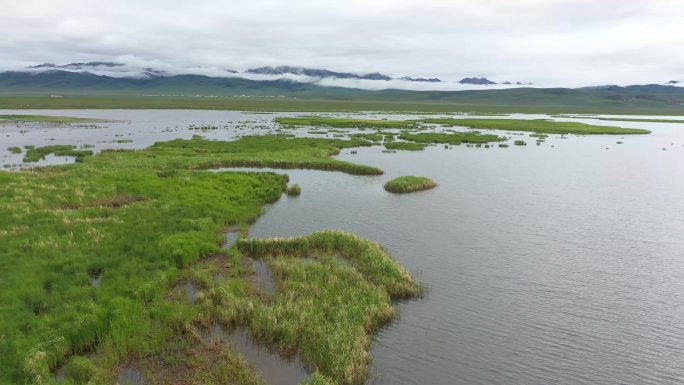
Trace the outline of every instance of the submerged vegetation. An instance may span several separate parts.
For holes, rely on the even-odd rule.
[[[412,176],[401,176],[388,181],[384,186],[386,191],[394,193],[407,193],[426,190],[436,187],[436,183],[432,180],[426,177]]]
[[[490,129],[514,131],[529,131],[538,133],[557,134],[645,134],[651,133],[649,130],[625,128],[608,126],[599,126],[575,122],[562,122],[538,119],[533,120],[515,119],[464,119],[442,118],[437,118],[433,119],[426,119],[422,122],[450,126],[460,126],[481,129]]]
[[[272,301],[261,302],[261,296],[250,288],[248,273],[239,253],[221,254],[222,232],[228,225],[243,225],[257,218],[264,204],[277,200],[286,189],[286,177],[272,173],[234,172],[209,172],[201,170],[221,166],[245,166],[334,170],[357,174],[379,175],[380,170],[329,158],[344,148],[369,145],[366,141],[263,136],[242,138],[231,143],[198,139],[163,142],[141,151],[106,151],[75,164],[37,168],[32,172],[0,173],[0,272],[0,314],[13,316],[0,318],[0,383],[52,384],[55,372],[64,366],[71,382],[114,383],[123,367],[144,367],[152,375],[172,375],[177,367],[185,373],[175,383],[258,383],[249,367],[233,349],[197,342],[203,328],[214,322],[249,327],[256,336],[278,345],[284,355],[298,353],[317,369],[309,383],[358,383],[364,377],[368,360],[368,345],[372,331],[395,315],[389,299],[418,294],[418,285],[378,246],[347,234],[327,233],[308,238],[315,250],[337,253],[350,260],[352,267],[327,257],[319,264],[303,265],[289,255],[272,262],[279,288]],[[180,280],[191,280],[199,289],[195,303],[172,295]],[[265,248],[242,246],[240,250],[256,258],[267,258]],[[207,265],[211,255],[219,266]]]

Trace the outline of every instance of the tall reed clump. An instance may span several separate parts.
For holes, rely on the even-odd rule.
[[[297,353],[321,375],[330,379],[332,383],[355,385],[365,381],[370,360],[370,345],[372,333],[395,317],[396,312],[391,303],[392,299],[418,297],[423,289],[406,270],[390,256],[379,244],[342,231],[321,231],[302,237],[266,239],[242,239],[236,244],[239,251],[252,258],[267,259],[274,271],[279,289],[270,301],[252,304],[247,324],[257,338],[275,344],[285,355]],[[307,263],[301,258],[315,256],[318,263]]]

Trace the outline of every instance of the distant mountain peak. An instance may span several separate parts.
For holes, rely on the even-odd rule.
[[[399,78],[402,80],[410,81],[415,82],[442,82],[442,80],[438,78],[421,78],[423,77],[415,78],[407,76],[406,76]]]
[[[396,79],[392,77],[378,72],[365,74],[361,74],[346,72],[339,72],[322,69],[286,66],[267,66],[247,70],[246,73],[268,75],[284,75],[286,74],[301,75],[318,78],[358,79],[363,80],[377,80],[388,81]],[[406,76],[398,79],[415,82],[442,82],[437,78],[415,78]]]
[[[479,78],[475,77],[467,77],[462,79],[458,82],[461,84],[482,85],[491,85],[498,84],[488,79],[483,77]]]
[[[266,66],[247,70],[247,73],[267,75],[283,75],[288,74],[309,76],[319,78],[330,78],[353,79],[384,80],[391,80],[392,77],[379,73],[373,73],[362,75],[344,72],[337,72],[323,69],[307,68],[303,67],[281,66],[274,67],[270,66]]]
[[[124,66],[124,64],[112,62],[90,61],[92,62],[80,62],[70,63],[62,65],[58,65],[51,63],[44,63],[37,65],[26,67],[29,69],[69,69],[73,70],[92,69],[95,67],[119,67]]]

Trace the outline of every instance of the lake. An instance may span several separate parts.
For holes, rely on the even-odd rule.
[[[529,145],[506,148],[430,147],[420,152],[383,153],[380,146],[343,151],[338,158],[385,169],[385,176],[354,176],[333,172],[286,170],[291,182],[302,186],[301,197],[281,197],[249,230],[253,238],[305,234],[322,229],[344,229],[381,243],[429,289],[426,298],[399,303],[400,319],[378,332],[371,349],[374,357],[369,384],[678,384],[684,382],[684,189],[684,124],[597,121],[587,118],[570,120],[653,130],[646,136],[551,136],[538,147],[528,133],[513,138],[527,140]],[[297,114],[254,114],[225,111],[69,111],[9,111],[5,112],[122,119],[97,129],[47,125],[29,130],[0,125],[2,164],[21,162],[5,151],[10,145],[93,144],[100,148],[141,148],[157,141],[197,135],[228,140],[243,134],[273,132],[272,117]],[[395,196],[383,190],[382,183],[399,175],[424,175],[438,182],[434,190]],[[221,128],[199,132],[187,128],[191,125],[214,124]],[[131,139],[132,143],[111,143],[118,138]],[[544,115],[513,115],[519,118],[538,118]]]

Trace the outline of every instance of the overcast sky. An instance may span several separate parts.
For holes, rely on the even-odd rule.
[[[363,73],[380,72],[395,76],[439,77],[448,80],[469,76],[484,76],[496,81],[519,81],[551,86],[575,86],[605,84],[663,83],[669,80],[684,80],[684,0],[308,0],[115,0],[0,0],[0,68],[17,69],[44,62],[113,61],[180,72],[216,71],[224,69],[242,70],[263,65],[293,65]]]

